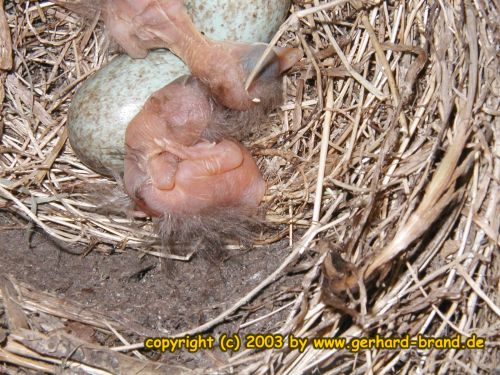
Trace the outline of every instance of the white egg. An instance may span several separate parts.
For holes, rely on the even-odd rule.
[[[116,58],[81,85],[74,97],[68,113],[68,126],[70,143],[77,156],[92,169],[102,174],[123,173],[124,139],[127,125],[140,110],[149,96],[181,75],[189,73],[187,67],[174,55],[168,51],[159,50],[150,53],[145,59],[132,59],[127,56],[120,56]],[[246,42],[269,42],[283,21],[290,7],[290,0],[254,0],[250,1],[232,0],[188,0],[186,4],[189,12],[197,28],[206,35],[217,40],[234,40]]]

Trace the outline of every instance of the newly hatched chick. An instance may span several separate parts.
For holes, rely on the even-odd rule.
[[[246,110],[255,105],[252,101],[253,97],[244,88],[245,70],[239,63],[238,57],[234,50],[227,43],[214,41],[201,34],[194,25],[188,13],[183,0],[80,0],[75,3],[67,0],[55,0],[56,3],[82,13],[86,6],[88,10],[95,9],[100,12],[109,33],[112,37],[132,58],[144,58],[150,49],[165,48],[170,50],[184,61],[194,76],[198,77],[204,84],[208,86],[217,100],[225,106],[233,109]]]
[[[162,230],[165,237],[182,237],[193,232],[200,235],[217,233],[217,237],[224,237],[223,229],[229,237],[241,234],[253,220],[265,190],[265,184],[257,167],[249,152],[237,141],[227,135],[238,133],[239,128],[248,128],[251,124],[250,118],[259,118],[276,104],[280,96],[280,76],[302,56],[298,50],[289,48],[275,48],[250,89],[250,94],[261,96],[261,104],[246,112],[230,110],[220,105],[212,98],[211,91],[198,79],[192,76],[181,77],[152,95],[127,128],[125,140],[126,145],[124,184],[127,192],[141,210],[150,215],[160,217]],[[230,44],[247,76],[266,48],[266,44]]]
[[[214,110],[214,104],[206,87],[197,79],[191,76],[184,76],[174,81],[151,96],[141,111],[127,127],[124,184],[128,193],[145,213],[155,216],[160,216],[166,212],[173,214],[197,214],[213,207],[228,206],[256,208],[262,198],[265,188],[264,182],[256,165],[248,151],[235,140],[223,136],[214,143],[202,138],[202,134],[208,126]]]
[[[252,227],[258,222],[257,209],[265,190],[265,183],[250,153],[234,139],[216,134],[214,142],[206,140],[202,135],[209,126],[218,105],[212,100],[208,89],[194,76],[184,76],[171,83],[151,96],[143,108],[128,126],[126,131],[124,185],[127,192],[139,209],[149,215],[154,216],[161,239],[171,248],[180,243],[189,242],[196,238],[209,247],[218,248],[228,238],[250,239]]]

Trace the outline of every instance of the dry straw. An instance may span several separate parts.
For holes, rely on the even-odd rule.
[[[315,262],[308,263],[300,294],[283,307],[289,314],[277,333],[302,337],[339,336],[348,338],[379,335],[384,337],[404,335],[484,337],[487,343],[483,350],[430,349],[395,350],[371,349],[355,353],[345,350],[292,350],[241,351],[213,369],[203,369],[196,372],[278,374],[329,373],[491,373],[498,364],[499,318],[500,121],[499,4],[495,1],[476,0],[458,1],[298,1],[272,42],[302,47],[305,57],[283,82],[286,101],[268,129],[250,143],[268,177],[268,220],[282,228],[263,240],[268,243],[289,236],[291,246],[289,255],[272,275],[215,319],[180,335],[206,332],[256,298],[264,298],[264,287],[285,276],[290,264],[301,264],[304,253],[316,253]],[[96,18],[89,21],[48,2],[15,1],[0,9],[0,99],[4,98],[0,121],[0,208],[30,220],[60,241],[82,243],[101,250],[110,247],[162,254],[144,245],[149,226],[132,231],[129,219],[95,213],[93,202],[84,194],[92,185],[108,181],[82,165],[67,146],[66,113],[76,87],[109,60],[107,40]],[[0,281],[3,308],[8,319],[8,333],[0,328],[0,362],[54,374],[62,368],[94,374],[120,373],[187,373],[188,368],[155,364],[136,351],[143,345],[128,342],[131,333],[153,334],[130,324],[110,321],[5,278]],[[97,347],[69,335],[30,331],[30,314],[37,311],[78,322],[115,335],[121,348]]]

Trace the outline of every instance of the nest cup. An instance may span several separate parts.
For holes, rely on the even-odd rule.
[[[248,139],[247,145],[258,159],[269,186],[265,200],[268,221],[276,227],[260,241],[271,244],[286,239],[289,249],[280,266],[253,289],[246,292],[215,318],[178,335],[204,333],[253,302],[254,306],[272,306],[270,312],[257,318],[269,321],[278,309],[284,317],[270,324],[268,333],[280,333],[289,346],[288,338],[341,337],[347,338],[415,336],[481,338],[487,343],[482,350],[433,346],[424,350],[390,350],[381,346],[368,350],[341,349],[319,350],[310,342],[302,351],[275,347],[264,351],[246,350],[217,362],[208,371],[248,373],[342,373],[348,371],[387,373],[433,372],[438,373],[459,372],[490,373],[494,370],[499,330],[498,269],[499,214],[498,201],[500,175],[498,101],[500,87],[496,49],[499,38],[497,4],[484,1],[412,1],[348,1],[314,2],[292,1],[289,17],[273,42],[303,48],[306,57],[283,79],[284,95],[282,108],[271,116],[266,127]],[[145,247],[152,225],[146,220],[131,229],[131,220],[123,216],[95,213],[95,204],[89,197],[92,186],[105,183],[114,188],[115,182],[88,169],[68,147],[66,124],[68,108],[77,87],[111,59],[101,25],[48,3],[6,3],[0,11],[0,41],[9,33],[15,45],[11,70],[2,45],[0,65],[1,88],[0,205],[3,213],[26,219],[63,243],[81,243],[98,250],[132,250],[157,255],[156,249]],[[64,335],[50,337],[34,327],[17,330],[0,350],[0,361],[11,366],[33,366],[34,337],[47,345],[57,339],[69,347],[103,351],[113,360],[101,362],[93,356],[80,359],[88,368],[114,370],[110,363],[158,371],[154,359],[113,352],[109,343],[89,344]],[[114,322],[110,325],[97,311],[83,312],[70,304],[57,306],[54,297],[37,295],[32,288],[17,286],[19,315],[32,319],[33,308],[57,318],[69,317],[87,326],[110,333],[115,331],[137,344],[126,349],[140,349],[143,344],[138,328]],[[44,351],[38,346],[37,366],[48,366],[56,360],[77,366],[70,353]],[[291,288],[284,299],[264,288],[280,279],[286,281],[299,274],[301,287]],[[1,303],[5,305],[7,289],[3,287]]]

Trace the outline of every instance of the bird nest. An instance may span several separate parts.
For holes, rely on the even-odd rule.
[[[282,335],[283,345],[274,337],[266,350],[246,349],[198,372],[277,374],[330,373],[490,373],[498,364],[500,300],[498,290],[499,266],[500,94],[498,47],[500,39],[498,3],[489,1],[301,1],[297,0],[272,43],[302,48],[305,56],[283,80],[285,96],[282,107],[272,115],[268,126],[246,142],[267,178],[267,218],[272,228],[258,240],[269,244],[288,237],[290,244],[288,255],[274,272],[214,319],[177,335],[205,334],[260,296],[268,285],[289,276],[292,265],[303,277],[300,290],[278,309],[287,311],[277,330],[261,333]],[[78,16],[48,2],[15,1],[0,9],[0,101],[4,100],[0,120],[0,208],[37,225],[59,242],[87,244],[88,249],[138,251],[162,257],[164,253],[150,244],[151,228],[147,222],[137,227],[126,216],[101,214],[91,198],[92,186],[116,183],[91,171],[76,158],[67,141],[66,118],[71,99],[79,85],[113,57],[101,24]],[[1,290],[3,310],[10,325],[0,330],[0,362],[55,374],[61,367],[87,373],[184,373],[196,370],[153,361],[141,350],[144,342],[129,343],[131,327],[108,322],[105,317],[60,301],[4,278]],[[67,334],[46,332],[26,324],[37,310],[116,335],[116,341],[99,346]],[[485,340],[483,349],[444,347],[437,341],[424,348],[413,342],[409,347],[391,351],[391,340],[357,350],[362,338],[415,338],[424,337]],[[323,337],[346,338],[352,347],[319,349],[313,339]],[[292,336],[309,340],[303,350],[294,349]],[[10,46],[14,57],[10,67]]]

